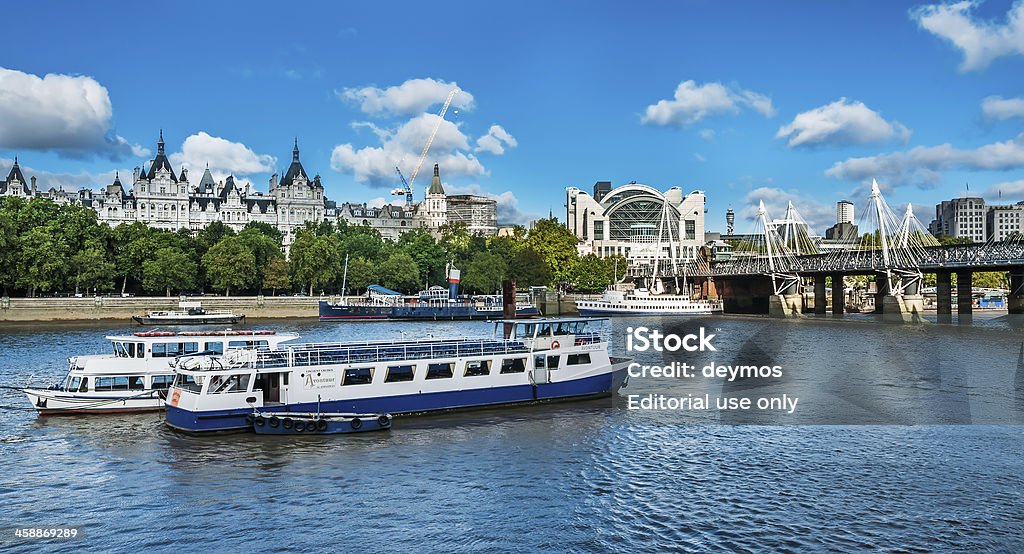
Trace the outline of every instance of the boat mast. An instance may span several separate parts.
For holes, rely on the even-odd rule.
[[[342,294],[342,303],[344,303],[347,284],[347,271],[349,258],[349,254],[347,252],[346,254],[343,277],[343,283],[341,292]]]

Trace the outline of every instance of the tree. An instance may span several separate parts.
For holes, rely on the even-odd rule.
[[[198,270],[197,265],[190,255],[176,247],[165,247],[158,250],[151,259],[143,262],[143,288],[150,292],[165,292],[165,296],[170,296],[173,288],[182,291],[194,287]]]
[[[467,264],[462,279],[462,286],[469,292],[490,294],[501,289],[502,281],[508,271],[507,263],[498,255],[486,251],[477,252]]]
[[[347,289],[340,292],[343,294],[357,294],[365,291],[368,286],[377,282],[379,275],[377,265],[371,261],[361,257],[349,258],[347,277],[345,285]]]
[[[312,297],[315,288],[322,288],[334,282],[341,271],[341,259],[339,239],[335,234],[316,235],[316,226],[310,228],[303,228],[298,230],[295,239],[290,248],[291,273],[296,284],[308,285],[309,293]]]
[[[454,263],[463,263],[466,259],[472,237],[467,228],[466,224],[462,222],[450,222],[440,226],[440,238],[439,243],[448,256],[447,261]]]
[[[75,288],[75,294],[79,293],[81,286],[87,290],[92,289],[96,291],[113,289],[114,264],[106,258],[106,252],[96,245],[92,245],[87,248],[76,253],[71,257],[70,262]]]
[[[414,259],[407,253],[403,251],[398,251],[391,254],[380,266],[381,284],[388,288],[403,292],[412,292],[419,286],[419,270]]]
[[[542,257],[531,248],[526,248],[516,253],[513,261],[509,265],[508,276],[516,281],[517,287],[524,288],[528,286],[539,286],[548,284],[551,280],[551,273]]]
[[[264,235],[270,238],[279,245],[283,243],[283,233],[275,226],[265,222],[253,221],[249,221],[243,228],[239,234],[256,233]]]
[[[578,241],[573,233],[560,224],[556,218],[538,220],[528,234],[526,240],[526,245],[541,256],[550,273],[552,283],[560,287],[564,286],[570,282],[573,276],[572,272],[579,257],[577,247]]]
[[[226,296],[230,296],[230,292],[232,288],[238,289],[250,286],[256,277],[256,259],[243,240],[236,237],[229,237],[211,247],[202,258],[202,263],[214,289],[224,289]]]
[[[69,254],[66,244],[61,241],[61,236],[48,226],[41,226],[32,229],[22,237],[20,257],[16,285],[28,290],[31,296],[35,296],[38,290],[46,291],[53,290],[62,279],[66,271],[66,260]]]
[[[419,271],[418,282],[437,283],[444,282],[446,278],[445,272],[447,255],[444,249],[434,238],[429,231],[423,228],[417,228],[401,234],[397,246],[413,258]]]
[[[282,255],[270,259],[264,271],[262,287],[272,289],[272,295],[275,295],[277,289],[284,289],[290,286],[291,282],[288,264]]]
[[[123,224],[116,227],[113,232],[115,275],[122,279],[121,294],[126,292],[129,279],[141,281],[144,261],[148,259],[153,249],[151,238],[152,230],[145,224],[137,221],[130,224]]]
[[[573,275],[572,286],[575,291],[580,292],[597,292],[605,289],[611,282],[611,276],[607,266],[606,261],[593,254],[589,254],[580,258],[573,269]]]
[[[282,258],[281,244],[272,234],[267,234],[255,227],[248,227],[237,235],[237,239],[244,243],[249,250],[254,255],[256,262],[256,273],[252,282],[253,286],[261,290],[265,287],[266,272],[271,260],[277,258]],[[280,236],[279,232],[276,236]]]

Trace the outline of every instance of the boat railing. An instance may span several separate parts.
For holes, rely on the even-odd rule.
[[[312,345],[300,345],[283,350],[259,351],[254,360],[246,365],[262,368],[368,363],[429,359],[439,359],[483,356],[501,354],[525,353],[529,351],[523,342],[495,339],[462,340],[435,342],[379,343],[334,345],[330,344]]]

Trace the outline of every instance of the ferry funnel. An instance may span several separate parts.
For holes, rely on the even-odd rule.
[[[449,296],[450,300],[456,300],[460,281],[460,270],[451,267],[448,277],[449,289]]]

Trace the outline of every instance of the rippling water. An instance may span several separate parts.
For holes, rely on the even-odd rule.
[[[633,378],[616,399],[399,419],[391,431],[338,437],[188,436],[167,430],[160,415],[37,418],[24,398],[12,390],[0,390],[0,544],[29,552],[64,544],[79,550],[336,551],[719,551],[854,550],[1021,551],[1024,547],[1024,394],[1024,371],[1018,362],[1023,334],[1005,318],[981,318],[972,326],[891,326],[861,318],[787,321],[729,317],[670,323],[654,319],[613,322],[619,355],[626,324],[689,330],[700,324],[717,333],[715,353],[674,356],[637,354],[638,363],[773,363],[785,368],[782,379],[733,381]],[[0,329],[0,384],[59,380],[69,355],[106,352],[103,336],[130,328],[40,325]],[[646,394],[752,396],[787,393],[801,397],[794,414],[766,414],[628,410],[625,395]],[[306,340],[490,333],[482,323],[433,324],[273,322],[259,327],[298,332]],[[72,543],[14,542],[12,527],[78,525],[84,536]]]

